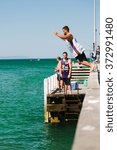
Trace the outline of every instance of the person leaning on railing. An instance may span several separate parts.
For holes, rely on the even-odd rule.
[[[60,75],[60,71],[59,64],[61,61],[61,57],[57,57],[57,61],[58,63],[56,68],[55,69],[55,73],[57,73],[57,83],[58,87],[57,90],[61,91],[62,89],[63,84],[62,77]]]

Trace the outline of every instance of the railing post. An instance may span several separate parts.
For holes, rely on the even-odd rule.
[[[49,90],[48,79],[44,79],[44,122],[48,123],[46,122],[48,122],[48,118],[47,105],[47,95],[49,92]]]
[[[57,88],[57,78],[55,73],[54,78],[54,88]]]
[[[49,76],[48,80],[49,84],[48,82],[49,86],[49,95],[51,92],[51,78]]]
[[[54,75],[52,75],[52,83],[53,91],[55,89],[54,86]]]
[[[54,75],[55,79],[54,78],[55,81],[55,88],[57,88],[57,74]]]
[[[54,88],[53,87],[53,76],[49,77],[51,78],[51,90],[52,92]]]

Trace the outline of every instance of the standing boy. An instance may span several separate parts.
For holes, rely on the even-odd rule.
[[[68,56],[67,52],[63,52],[63,58],[59,64],[60,72],[60,76],[62,77],[64,86],[64,93],[67,94],[67,88],[69,90],[69,94],[73,93],[72,92],[71,87],[71,80],[70,82],[72,67],[72,62],[69,58],[68,60]]]

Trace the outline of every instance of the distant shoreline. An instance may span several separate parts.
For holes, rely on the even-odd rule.
[[[0,60],[38,60],[49,59],[53,60],[51,59],[56,59],[56,57],[54,58],[18,58],[12,57],[14,58],[10,57],[12,58],[0,58]],[[73,59],[75,58],[70,58]]]
[[[42,59],[40,60],[45,59],[57,59],[55,58],[0,58],[0,60],[39,60]]]

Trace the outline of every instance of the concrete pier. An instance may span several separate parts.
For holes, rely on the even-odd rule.
[[[100,90],[98,82],[98,76],[97,72],[92,72],[89,77],[88,84],[88,90],[87,88],[86,93],[83,104],[79,119],[76,130],[74,141],[73,145],[72,150],[99,150],[100,148]]]

